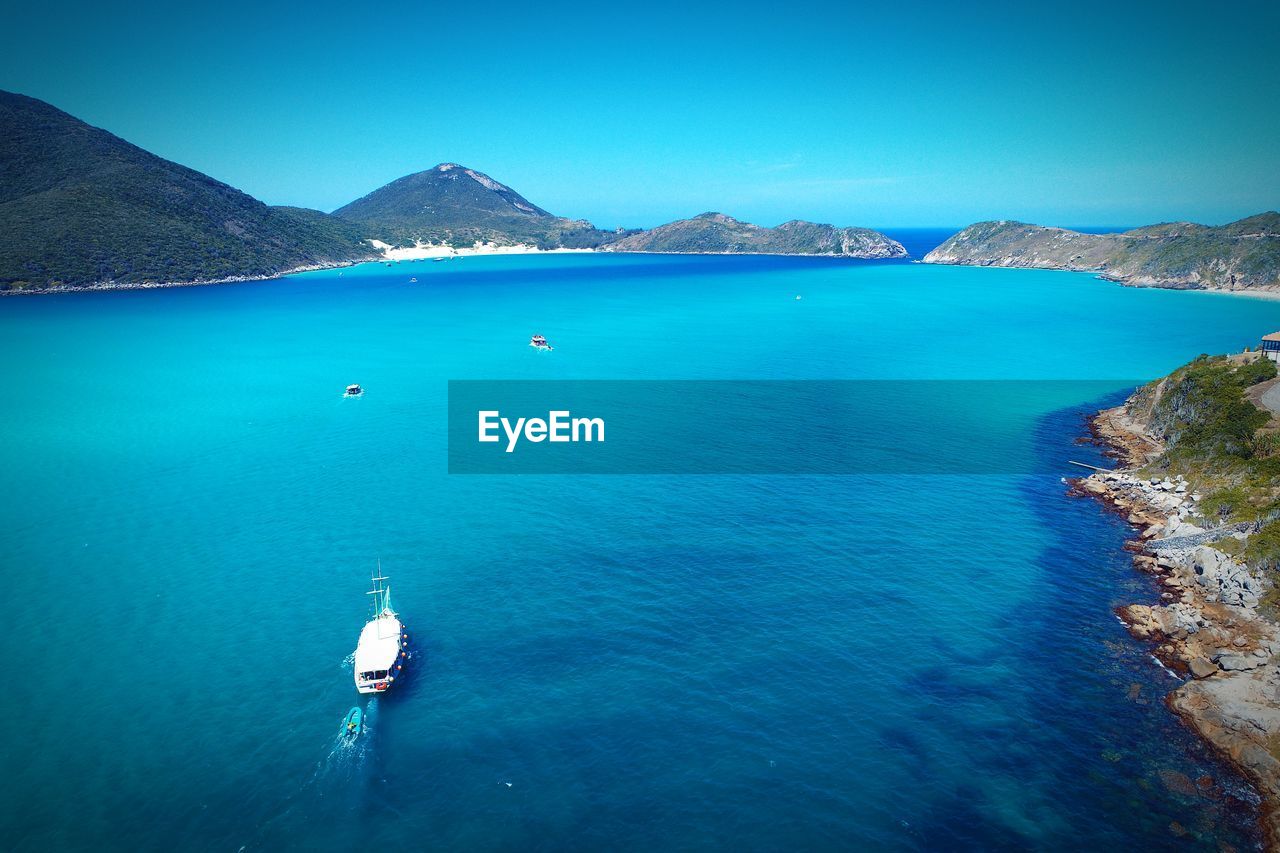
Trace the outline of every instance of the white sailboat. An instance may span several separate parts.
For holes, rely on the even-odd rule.
[[[408,635],[402,623],[390,605],[390,587],[384,585],[388,579],[382,576],[380,570],[372,579],[372,589],[366,594],[372,596],[373,616],[362,629],[354,655],[354,678],[358,692],[364,694],[384,692],[390,688],[409,660]]]

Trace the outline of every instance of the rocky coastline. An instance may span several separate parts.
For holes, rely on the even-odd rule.
[[[344,269],[377,259],[360,259],[330,263],[302,265],[268,274],[240,275],[209,279],[202,279],[183,281],[149,282],[121,282],[109,281],[80,286],[61,285],[41,288],[0,289],[0,297],[10,297],[56,294],[190,287],[269,281],[300,273],[336,269]]]
[[[1262,834],[1267,850],[1280,851],[1280,625],[1259,607],[1271,583],[1211,543],[1247,537],[1253,531],[1251,523],[1212,526],[1197,512],[1202,497],[1183,477],[1144,479],[1139,472],[1164,451],[1164,446],[1121,406],[1100,413],[1090,422],[1094,438],[1122,462],[1114,471],[1101,471],[1071,482],[1072,493],[1097,498],[1136,527],[1137,537],[1125,547],[1132,552],[1135,567],[1157,578],[1162,588],[1160,604],[1129,604],[1116,611],[1133,636],[1152,644],[1154,656],[1184,681],[1165,698],[1168,707],[1252,781],[1261,798]]]
[[[924,263],[1066,270],[1098,273],[1099,277],[1129,286],[1242,293],[1263,292],[1274,294],[1280,287],[1280,213],[1269,211],[1216,227],[1184,222],[1152,225],[1119,233],[1096,234],[1006,220],[974,223],[946,240],[923,257]]]

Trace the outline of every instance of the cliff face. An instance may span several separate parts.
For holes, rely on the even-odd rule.
[[[1150,226],[1116,234],[1095,235],[1010,221],[977,222],[953,236],[923,258],[926,263],[1058,269],[1099,272],[1106,278],[1133,285],[1179,288],[1260,289],[1280,289],[1280,213],[1268,212],[1215,228],[1186,222]]]
[[[601,248],[611,251],[639,252],[777,254],[829,255],[862,258],[900,258],[908,256],[905,248],[898,242],[878,232],[863,228],[840,228],[795,219],[771,229],[740,221],[721,213],[706,213],[694,218],[674,222],[614,241]]]

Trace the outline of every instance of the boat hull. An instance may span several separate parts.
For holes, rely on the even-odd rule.
[[[397,618],[383,616],[369,622],[362,632],[355,656],[354,680],[357,691],[361,694],[375,694],[387,692],[402,677],[411,656],[407,629]]]

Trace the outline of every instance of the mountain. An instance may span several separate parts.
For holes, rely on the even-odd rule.
[[[506,245],[530,244],[541,248],[593,248],[616,235],[597,229],[588,222],[556,216],[530,202],[514,190],[473,169],[453,163],[442,163],[428,170],[404,176],[334,211],[333,216],[361,225],[371,237],[404,245],[420,243],[447,243],[459,248],[469,247],[478,241]]]
[[[925,263],[1064,269],[1100,272],[1106,278],[1127,284],[1192,289],[1208,287],[1235,290],[1280,288],[1280,213],[1268,212],[1217,227],[1188,223],[1164,223],[1115,234],[1095,235],[1010,221],[982,222],[969,226],[926,255]]]
[[[418,242],[468,247],[479,241],[505,245],[528,244],[543,248],[599,248],[607,251],[824,254],[871,258],[907,256],[900,244],[874,231],[794,221],[772,228],[762,228],[713,212],[646,231],[603,231],[585,221],[564,219],[538,207],[511,188],[482,173],[454,163],[442,163],[428,170],[405,176],[335,211],[333,215],[363,226],[370,237],[406,245]]]
[[[797,220],[789,221],[771,229],[740,221],[724,214],[711,212],[689,219],[677,221],[615,240],[601,247],[609,251],[689,253],[738,253],[831,255],[864,258],[890,258],[907,257],[907,252],[901,244],[880,233],[865,228],[843,228]]]
[[[374,257],[360,229],[318,211],[269,206],[217,180],[147,152],[103,130],[91,126],[37,99],[0,91],[0,289],[44,289],[57,286],[79,287],[102,283],[135,284],[213,280],[236,277],[265,277],[298,267],[325,265]]]

